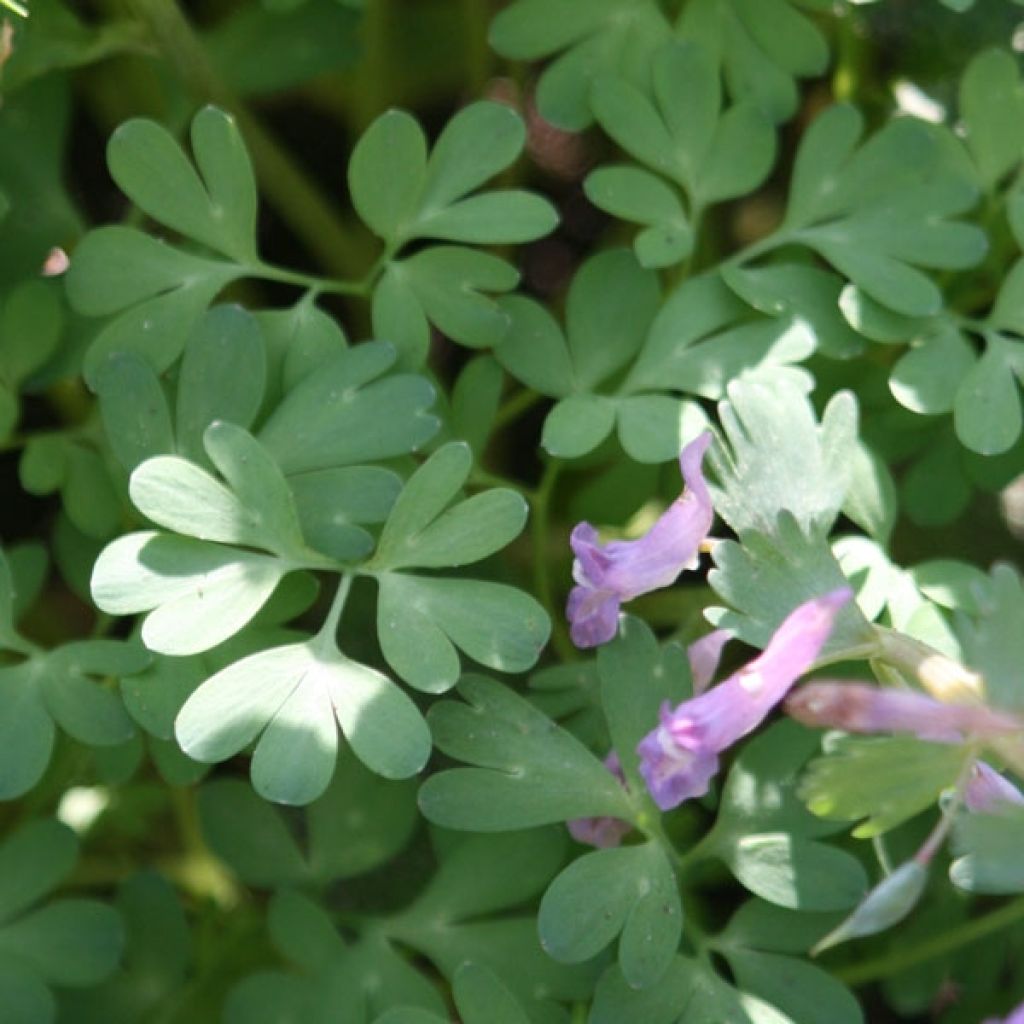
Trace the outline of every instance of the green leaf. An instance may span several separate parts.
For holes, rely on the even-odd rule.
[[[395,503],[383,529],[372,567],[389,570],[412,567],[429,568],[460,566],[477,561],[504,547],[522,531],[527,515],[527,505],[519,493],[506,489],[491,490],[450,505],[467,479],[472,465],[472,452],[467,444],[452,442],[437,450],[409,479]]]
[[[292,474],[288,480],[296,505],[303,536],[310,547],[341,562],[357,561],[369,554],[373,546],[373,539],[362,525],[381,522],[386,519],[402,487],[401,478],[392,471],[372,466],[352,466]]]
[[[316,306],[314,292],[307,292],[297,303],[286,309],[258,311],[255,316],[263,338],[265,352],[257,357],[258,361],[266,363],[265,390],[261,412],[271,409],[279,403],[282,392],[288,392],[308,376],[318,371],[349,346],[339,322]]]
[[[198,173],[169,132],[151,120],[133,119],[122,124],[111,137],[107,155],[110,172],[118,186],[144,212],[184,236],[193,239],[244,264],[257,260],[255,241],[257,204],[256,183],[245,147],[232,116],[216,108],[206,106],[192,121],[191,140]]]
[[[596,989],[590,1017],[591,1024],[618,1024],[623,1021],[642,1021],[646,1024],[720,1024],[725,1021],[736,1024],[792,1024],[791,1020],[754,997],[738,992],[719,978],[706,963],[678,956],[658,983],[645,989],[637,990],[629,985],[618,967],[613,966],[605,970]]]
[[[8,293],[0,311],[0,378],[14,390],[49,360],[59,345],[64,325],[64,312],[57,293],[48,281],[28,281],[17,286]]]
[[[372,301],[372,323],[374,336],[393,345],[398,352],[398,365],[404,369],[416,369],[422,367],[428,357],[430,342],[430,327],[424,309],[408,281],[400,264],[390,263],[380,276],[374,289]]]
[[[200,319],[186,345],[178,377],[176,412],[178,450],[183,456],[200,465],[209,465],[203,443],[204,432],[216,420],[224,420],[244,428],[251,426],[262,403],[266,384],[266,353],[259,327],[254,317],[238,306],[219,306],[210,310]],[[230,379],[230,389],[223,386]]]
[[[544,305],[522,296],[516,295],[500,300],[500,308],[509,318],[509,328],[493,354],[508,372],[532,389],[553,397],[563,397],[575,389],[573,369],[566,343],[559,324]]]
[[[661,43],[671,37],[671,29],[657,4],[648,0],[633,0],[625,5],[619,0],[597,0],[582,6],[571,0],[518,0],[497,15],[491,23],[489,38],[491,45],[503,56],[518,60],[533,60],[569,50],[548,65],[541,77],[537,96],[540,113],[545,119],[562,128],[578,131],[588,126],[592,118],[588,100],[590,82],[598,72],[620,72],[636,82],[642,81],[653,52]]]
[[[40,689],[48,711],[65,732],[84,743],[101,746],[112,746],[127,742],[134,734],[134,729],[121,701],[114,693],[89,681],[88,675],[103,676],[127,669],[131,671],[143,667],[148,658],[144,655],[137,661],[128,660],[119,665],[118,645],[111,641],[83,641],[55,649],[41,662],[36,682]],[[138,658],[138,648],[131,649],[130,658]],[[94,657],[99,663],[89,664]]]
[[[736,949],[788,954],[804,954],[839,919],[835,912],[817,914],[792,911],[753,897],[741,905],[729,920],[725,929],[716,936],[715,942],[723,953]]]
[[[379,638],[386,660],[403,679],[420,689],[433,693],[447,691],[457,680],[459,664],[453,645],[478,663],[502,672],[519,673],[534,666],[548,639],[551,625],[542,606],[530,595],[506,585],[486,581],[435,578],[386,573],[379,576],[380,591],[377,624]]]
[[[862,1024],[864,1016],[859,1004],[849,989],[822,968],[795,958],[768,953],[729,948],[724,954],[740,988],[757,996],[776,1007],[786,1015],[787,1019],[805,1024]]]
[[[435,433],[439,424],[435,417],[426,412],[434,400],[434,388],[422,377],[405,374],[383,376],[395,359],[394,349],[385,343],[369,342],[344,351],[292,389],[259,431],[258,438],[270,452],[287,475],[388,458],[415,450]]]
[[[525,143],[526,133],[522,120],[510,106],[494,102],[484,101],[467,105],[448,122],[435,144],[430,156],[422,201],[422,208],[431,209],[444,207],[479,187],[514,161]]]
[[[238,266],[194,256],[131,228],[114,226],[99,228],[89,233],[78,245],[67,278],[68,295],[73,308],[88,316],[118,315],[99,332],[88,351],[83,368],[88,384],[93,385],[110,352],[133,352],[147,361],[159,374],[176,361],[201,314],[224,287],[242,274]]]
[[[736,531],[756,530],[769,534],[775,531],[779,513],[785,511],[791,514],[807,534],[823,535],[831,528],[842,506],[850,483],[850,468],[857,431],[857,405],[850,392],[840,392],[828,402],[818,427],[812,405],[798,390],[772,386],[753,379],[734,380],[728,387],[729,401],[718,408],[729,451],[718,445],[712,448],[710,460],[720,485],[713,490],[715,509]]]
[[[911,522],[923,526],[941,525],[953,521],[964,511],[971,497],[972,487],[962,468],[963,449],[951,430],[942,433],[906,471],[901,482],[900,493],[901,502]]]
[[[52,993],[34,973],[26,971],[24,963],[14,958],[0,960],[0,992],[4,1002],[5,1014],[9,1024],[49,1024],[56,1018],[57,1006]]]
[[[500,344],[509,326],[507,316],[488,293],[502,293],[512,290],[519,281],[519,273],[508,263],[494,256],[459,246],[433,246],[422,250],[401,262],[392,262],[388,270],[392,305],[410,306],[414,300],[423,315],[443,333],[455,341],[473,348],[492,348]],[[406,344],[404,339],[418,336],[418,328],[410,335],[409,311],[403,313],[404,329],[401,344],[411,352],[418,351],[419,343]]]
[[[775,317],[793,317],[809,328],[814,337],[816,350],[832,358],[852,358],[864,350],[864,340],[845,321],[837,304],[845,283],[837,275],[813,266],[791,263],[778,263],[756,268],[726,265],[721,272],[722,278],[737,295],[759,312]]]
[[[607,769],[572,736],[507,688],[484,677],[466,676],[458,689],[468,703],[442,702],[434,705],[428,717],[436,745],[446,754],[475,766],[444,771],[427,779],[419,793],[420,808],[429,820],[450,828],[489,832],[531,827],[577,817],[610,816],[630,819],[632,814],[625,792]]]
[[[577,386],[580,390],[589,390],[623,367],[639,349],[661,301],[657,274],[641,267],[630,251],[618,249],[600,252],[586,261],[574,277],[567,299],[566,312],[566,333]]]
[[[688,42],[663,46],[654,56],[652,67],[654,103],[629,82],[608,76],[597,78],[591,99],[595,115],[602,128],[631,155],[685,188],[695,211],[709,204],[751,192],[764,180],[775,158],[775,136],[771,124],[752,103],[742,103],[723,113],[718,69],[711,53],[699,44]]]
[[[349,751],[341,748],[335,773],[326,793],[307,808],[307,828],[309,840],[309,865],[312,876],[323,883],[354,877],[373,870],[387,863],[406,845],[420,821],[415,802],[415,786],[412,782],[388,780],[369,770]]]
[[[709,273],[687,280],[669,297],[654,320],[644,346],[620,390],[625,393],[671,388],[713,399],[723,398],[728,382],[745,372],[762,377],[766,383],[782,382],[786,387],[809,391],[812,382],[807,374],[788,365],[806,358],[813,352],[816,340],[808,321],[799,315],[751,320],[749,308],[726,286],[719,273]]]
[[[134,353],[115,353],[110,355],[97,374],[96,389],[107,439],[115,456],[129,473],[141,463],[154,456],[172,453],[175,449],[175,439],[166,398],[158,378],[148,363]]]
[[[0,926],[0,955],[15,956],[46,982],[59,985],[76,987],[93,985],[110,975],[119,961],[123,944],[123,928],[119,917],[114,909],[94,900],[66,899],[51,904],[33,912],[15,922]]]
[[[206,433],[207,448],[230,488],[194,464],[176,456],[159,456],[142,464],[131,476],[130,491],[134,504],[155,523],[195,539],[260,548],[285,556],[301,556],[303,545],[295,504],[284,477],[268,452],[242,428],[219,422],[210,425]]]
[[[954,784],[968,755],[963,748],[954,745],[927,743],[912,737],[846,737],[831,742],[826,754],[811,763],[801,784],[801,795],[813,813],[829,820],[863,820],[853,830],[853,836],[869,838],[886,832],[934,804],[942,790]]]
[[[619,963],[626,981],[635,988],[647,988],[664,974],[675,955],[682,932],[682,911],[675,874],[657,842],[591,852],[571,863],[548,888],[541,902],[538,924],[542,945],[557,960],[574,964],[593,958],[620,934]]]
[[[229,759],[259,737],[252,763],[253,786],[264,798],[290,804],[307,804],[323,793],[334,771],[337,747],[337,722],[356,755],[371,770],[388,778],[406,778],[421,770],[430,752],[429,732],[413,702],[386,677],[314,639],[309,642],[263,650],[228,666],[207,680],[188,698],[176,721],[176,736],[183,750],[196,760],[209,763]],[[303,758],[293,757],[296,742],[303,745]]]
[[[541,441],[543,448],[552,456],[563,459],[578,458],[592,451],[607,438],[615,425],[616,407],[614,400],[601,395],[579,394],[563,399],[555,405],[545,420]]]
[[[1020,670],[1024,653],[1024,635],[1020,628],[1021,616],[1024,611],[1024,585],[1018,571],[1008,564],[998,564],[991,570],[990,583],[976,598],[979,607],[977,617],[973,622],[963,615],[957,617],[957,632],[962,644],[966,663],[981,673],[985,681],[985,690],[988,700],[995,705],[1016,711],[1024,707],[1024,690]]]
[[[959,101],[961,114],[966,130],[967,145],[976,163],[982,182],[990,192],[1004,176],[1017,165],[1024,150],[1024,130],[1021,126],[1024,115],[1024,93],[1021,88],[1016,61],[1011,54],[1001,50],[992,49],[977,54],[966,67],[960,86]]]
[[[443,240],[484,244],[515,244],[531,241],[549,234],[558,225],[558,213],[545,198],[523,190],[501,190],[467,198],[436,213],[422,216],[418,223],[417,235]]]
[[[878,303],[862,290],[848,283],[841,291],[839,299],[839,309],[847,323],[857,332],[872,341],[884,344],[908,342],[919,335],[930,332],[933,322],[932,318],[909,317],[893,311]]]
[[[714,0],[697,0],[683,10],[679,23],[679,31],[687,37],[699,40],[720,56],[727,85],[733,97],[755,102],[774,123],[785,121],[795,113],[798,100],[796,78],[821,76],[828,64],[828,48],[817,26],[789,0],[770,0],[762,5],[748,0],[730,0],[724,12]]]
[[[1010,449],[1020,436],[1024,422],[1021,406],[1021,398],[1015,377],[1021,375],[1018,362],[1021,343],[990,333],[986,338],[986,351],[965,375],[956,393],[953,407],[955,432],[965,446],[982,455],[997,455]]]
[[[887,543],[898,514],[898,501],[895,482],[886,463],[862,441],[855,445],[851,460],[849,486],[841,511],[871,536],[883,544]]]
[[[694,238],[686,213],[676,193],[657,176],[640,168],[629,166],[605,166],[593,171],[584,182],[585,192],[593,204],[615,217],[648,226],[634,241],[634,250],[639,264],[647,269],[670,266],[686,258],[692,250]]]
[[[0,920],[6,922],[14,919],[52,890],[64,880],[74,867],[78,852],[78,842],[70,829],[54,820],[37,818],[21,826],[7,835],[0,847]]]
[[[949,321],[939,320],[932,331],[914,339],[908,351],[897,363],[890,376],[889,387],[897,402],[913,412],[929,415],[952,411],[961,383],[976,363],[975,351],[959,330]]]
[[[91,581],[92,596],[98,607],[115,615],[149,611],[142,628],[142,639],[150,649],[166,654],[185,655],[207,650],[238,632],[263,606],[287,569],[277,558],[147,530],[123,536],[106,547],[95,564]]]
[[[715,567],[709,575],[709,581],[714,590],[735,608],[735,612],[709,608],[707,616],[716,626],[730,630],[746,642],[763,648],[789,612],[807,600],[849,585],[825,538],[806,536],[791,516],[785,513],[779,517],[777,529],[771,537],[754,532],[741,534],[742,545],[728,540],[716,544],[712,553]],[[873,631],[860,611],[852,603],[841,610],[821,658],[872,645]]]
[[[941,154],[941,130],[913,118],[893,119],[854,153],[863,125],[854,109],[840,105],[821,113],[804,135],[796,159],[787,214],[781,229],[784,235],[811,246],[869,296],[898,313],[910,316],[934,315],[942,307],[939,289],[915,267],[961,269],[978,263],[987,249],[986,237],[978,228],[948,219],[966,211],[976,202],[976,189],[966,180],[957,176]]]
[[[306,877],[306,867],[296,842],[280,815],[245,783],[236,779],[220,779],[203,785],[198,792],[198,814],[204,838],[214,853],[226,862],[244,883],[260,887],[302,882]]]
[[[519,1002],[493,971],[477,963],[470,962],[457,969],[453,982],[453,989],[456,1006],[465,1024],[529,1024],[529,1019]]]
[[[955,857],[949,872],[951,881],[960,888],[975,893],[1014,893],[1024,890],[1024,872],[1019,855],[1021,841],[1024,836],[1024,817],[1019,808],[1008,805],[997,813],[959,813],[955,820],[952,844]]]
[[[982,570],[971,564],[951,559],[938,558],[918,564],[908,571],[918,589],[931,601],[944,608],[960,610],[967,614],[974,616],[978,614],[989,592],[989,578]]]
[[[612,749],[616,751],[631,793],[647,799],[646,784],[640,775],[637,745],[657,724],[661,707],[666,703],[674,706],[692,696],[691,670],[684,652],[675,644],[660,650],[651,629],[639,619],[627,615],[616,639],[598,651],[601,706],[609,729]]]
[[[483,455],[497,416],[504,380],[504,375],[501,366],[492,355],[480,355],[470,360],[456,379],[451,392],[451,430],[455,437],[465,440],[470,446],[477,460]]]
[[[767,901],[792,909],[811,911],[824,911],[842,909],[854,905],[867,889],[866,877],[860,862],[847,853],[829,846],[779,832],[743,836],[731,846],[725,858],[736,878],[749,890]]]
[[[228,13],[202,34],[202,40],[218,71],[231,89],[244,96],[277,93],[302,85],[326,73],[343,71],[357,62],[361,52],[359,34],[361,21],[357,13],[338,3],[296,3],[289,0],[271,0],[262,4],[244,6]]]
[[[43,775],[50,760],[55,738],[55,727],[51,716],[44,703],[35,678],[35,666],[29,662],[0,670],[0,799],[10,800],[21,796],[33,787]]]
[[[388,241],[401,239],[418,212],[426,174],[427,145],[425,137],[415,118],[403,111],[391,110],[378,117],[360,138],[352,152],[348,169],[348,181],[354,207],[362,220],[380,237]]]
[[[702,408],[696,403],[665,395],[640,395],[618,399],[617,407],[618,437],[625,453],[638,462],[656,463],[675,460],[686,443],[707,428],[708,420]]]

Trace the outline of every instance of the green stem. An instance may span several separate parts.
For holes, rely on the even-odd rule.
[[[332,649],[335,645],[337,633],[341,618],[354,577],[348,574],[342,574],[340,581],[327,616],[321,629],[316,636],[316,642],[322,648]]]
[[[357,274],[361,263],[361,254],[337,209],[317,188],[291,156],[245,106],[220,77],[196,34],[174,0],[129,0],[130,6],[148,28],[159,47],[189,92],[200,99],[217,103],[233,112],[246,139],[264,194],[286,223],[332,274],[347,278]]]
[[[967,922],[956,928],[908,948],[896,947],[882,956],[834,970],[833,974],[837,979],[850,986],[860,986],[899,974],[929,960],[952,952],[1024,920],[1024,896],[990,913]]]
[[[324,292],[365,297],[368,291],[368,285],[365,280],[353,281],[336,281],[302,273],[262,262],[247,268],[252,276],[306,288],[314,292]]]
[[[575,661],[578,656],[566,630],[563,613],[554,604],[550,571],[549,549],[550,545],[549,521],[550,503],[554,488],[561,470],[561,463],[552,458],[546,466],[534,497],[531,526],[532,530],[535,590],[539,599],[548,612],[552,622],[552,644],[562,661]]]
[[[493,429],[498,430],[506,426],[542,400],[544,396],[527,388],[517,392],[500,407],[496,415]]]
[[[526,500],[532,504],[537,500],[537,491],[519,482],[479,468],[474,468],[470,473],[469,484],[486,488],[496,487],[514,490],[521,494]]]

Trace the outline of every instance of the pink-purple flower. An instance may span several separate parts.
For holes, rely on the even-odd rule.
[[[660,724],[639,743],[640,771],[656,804],[665,811],[686,800],[704,794],[719,766],[719,754],[756,728],[785,696],[797,679],[813,665],[831,633],[838,612],[851,598],[852,590],[843,588],[801,604],[780,625],[762,654],[722,683],[670,710],[667,704],[662,708]]]
[[[1021,731],[1022,724],[1019,720],[979,704],[957,704],[941,702],[925,694],[908,690],[884,689],[870,684],[815,681],[804,686],[786,701],[786,712],[808,726],[834,728],[856,733],[909,732],[926,741],[960,743],[967,737],[992,738]]]
[[[998,813],[1005,808],[1024,805],[1024,794],[1011,782],[984,761],[976,761],[972,767],[971,773],[964,790],[964,803],[970,813]],[[1024,1024],[1024,1006],[1020,1023]]]
[[[572,641],[580,648],[595,647],[612,639],[616,634],[620,605],[644,593],[671,585],[682,571],[696,568],[700,545],[710,530],[714,515],[710,495],[701,471],[703,457],[712,440],[711,432],[705,431],[683,449],[679,458],[685,489],[642,538],[630,541],[613,541],[603,545],[599,543],[597,531],[587,522],[579,523],[572,532],[570,542],[575,556],[573,575],[576,584],[569,595],[567,610]]]

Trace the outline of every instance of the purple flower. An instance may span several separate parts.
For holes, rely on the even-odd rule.
[[[570,541],[575,556],[573,575],[576,585],[569,595],[567,610],[572,640],[580,648],[590,648],[611,640],[616,633],[620,604],[644,593],[671,585],[682,570],[696,568],[700,545],[710,529],[714,515],[709,492],[700,469],[703,457],[712,440],[711,432],[705,431],[682,450],[680,463],[685,489],[643,537],[632,541],[614,541],[601,546],[595,528],[584,521],[572,530]]]
[[[801,604],[784,620],[761,655],[722,683],[670,710],[667,704],[662,708],[660,725],[639,743],[640,771],[656,804],[665,811],[692,797],[703,795],[719,766],[718,754],[755,729],[785,696],[795,681],[814,664],[830,633],[839,610],[853,595],[848,587]]]
[[[967,808],[971,813],[996,813],[1008,806],[1017,806],[1024,805],[1024,794],[1006,778],[983,761],[976,761],[972,767],[971,774],[964,791],[964,801]],[[1024,1006],[1021,1007],[1021,1024],[1024,1024]]]
[[[786,711],[797,720],[813,727],[827,727],[855,733],[910,732],[924,740],[936,742],[961,743],[967,735],[980,738],[995,737],[1020,731],[1023,723],[980,704],[962,704],[944,703],[917,691],[885,689],[862,683],[816,682],[804,686],[786,701]]]
[[[723,648],[733,636],[728,630],[718,629],[700,638],[688,646],[687,653],[691,671],[694,696],[704,692],[710,684],[718,667]]]
[[[608,816],[600,816],[587,818],[573,819],[567,822],[568,831],[577,842],[596,847],[600,849],[618,846],[624,836],[632,830],[633,826],[629,823],[620,819]],[[622,783],[626,783],[618,756],[613,749],[604,760],[605,767]]]

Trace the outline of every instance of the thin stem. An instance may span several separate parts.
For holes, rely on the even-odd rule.
[[[548,612],[552,622],[552,643],[559,656],[565,661],[577,660],[577,652],[568,635],[560,609],[555,609],[550,572],[549,548],[550,544],[549,527],[549,514],[551,497],[561,469],[561,462],[552,458],[547,464],[535,494],[531,526],[532,530],[534,569],[534,580],[537,596]]]
[[[519,482],[479,468],[474,468],[471,472],[469,483],[474,486],[487,487],[497,487],[514,490],[521,494],[526,500],[532,504],[537,500],[537,491]]]
[[[949,931],[911,947],[897,947],[882,956],[834,970],[833,974],[837,979],[850,986],[860,986],[896,975],[927,961],[952,952],[1024,920],[1024,896],[1012,902]]]
[[[331,606],[323,625],[317,635],[316,640],[319,646],[329,648],[334,647],[340,621],[354,577],[348,574],[342,574]]]
[[[494,429],[499,430],[518,418],[542,400],[544,396],[527,388],[517,392],[500,407],[496,415],[494,423]]]
[[[295,232],[330,272],[348,278],[359,271],[361,254],[337,209],[319,190],[292,157],[221,79],[198,37],[174,0],[129,0],[132,9],[147,26],[157,44],[188,90],[196,97],[222,105],[233,112],[246,139],[265,195],[291,229]]]
[[[352,281],[336,281],[302,273],[262,262],[247,268],[254,277],[290,284],[306,288],[314,292],[324,292],[365,297],[369,290],[366,280]]]

